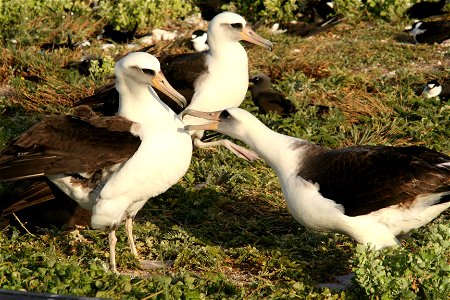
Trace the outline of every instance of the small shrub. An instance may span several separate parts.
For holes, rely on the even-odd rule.
[[[430,299],[446,299],[450,293],[450,265],[448,264],[450,249],[450,231],[449,227],[443,224],[437,224],[430,227],[428,234],[424,235],[422,245],[417,245],[417,249],[413,251],[404,248],[390,249],[379,251],[373,251],[361,245],[356,246],[355,268],[354,266],[355,279],[365,291],[367,295],[379,296],[382,299],[415,299],[419,298]]]

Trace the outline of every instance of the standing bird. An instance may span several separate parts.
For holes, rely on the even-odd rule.
[[[248,87],[249,80],[248,71],[248,60],[246,51],[239,41],[244,40],[271,50],[273,46],[271,42],[257,35],[246,22],[242,16],[231,12],[223,12],[215,17],[210,23],[208,27],[208,43],[210,48],[203,58],[200,75],[195,82],[195,92],[190,103],[186,108],[203,111],[208,111],[224,109],[228,107],[238,107],[244,100]],[[221,145],[226,147],[238,156],[245,159],[252,160],[257,158],[256,154],[227,140],[222,140],[204,143],[200,140],[203,135],[203,131],[190,131],[195,146],[202,148]],[[195,124],[204,122],[205,121],[185,114],[183,118],[184,124]]]
[[[440,43],[450,39],[450,21],[440,20],[442,21],[430,21],[426,22],[422,21],[416,22],[413,24],[411,29],[405,30],[413,36],[416,43],[425,43],[429,44]]]
[[[115,64],[116,87],[120,95],[119,111],[117,116],[109,117],[97,117],[91,109],[85,106],[78,107],[72,116],[51,116],[36,124],[16,139],[2,154],[0,161],[0,180],[15,180],[47,176],[50,181],[82,207],[92,211],[91,224],[94,229],[109,229],[110,259],[111,269],[116,272],[115,249],[116,241],[115,230],[125,219],[125,227],[132,254],[138,257],[132,233],[132,222],[137,213],[149,199],[163,193],[180,179],[189,167],[192,151],[191,139],[180,118],[159,99],[151,86],[160,89],[181,105],[187,104],[185,98],[172,88],[160,70],[159,60],[147,53],[136,52],[128,55]],[[159,266],[157,262],[141,261],[142,265],[147,268]]]
[[[243,40],[271,50],[274,46],[270,41],[263,38],[254,32],[242,16],[231,12],[224,12],[217,15],[209,24],[207,33],[210,50],[203,52],[191,53],[165,57],[161,61],[161,67],[169,81],[173,83],[175,89],[181,93],[186,99],[191,100],[187,107],[194,109],[206,111],[224,109],[228,107],[238,107],[244,99],[248,88],[249,77],[248,72],[248,58],[245,49],[239,42]],[[224,146],[240,157],[248,160],[252,160],[257,158],[254,152],[250,151],[227,140],[223,140],[205,143],[200,140],[204,131],[192,131],[191,133],[195,146],[202,148],[216,146]],[[91,96],[74,104],[76,105],[99,105],[103,111],[109,112],[114,111],[114,92],[111,84],[110,87],[102,90],[102,94]],[[186,115],[184,122],[190,124],[200,120]]]
[[[413,5],[409,8],[407,9],[406,14],[408,17],[418,19],[422,19],[427,18],[432,16],[436,16],[444,14],[443,10],[442,9],[444,8],[445,4],[448,0],[440,0],[432,2],[428,1],[424,1],[418,2]]]
[[[276,113],[283,117],[285,117],[292,113],[295,113],[297,110],[292,102],[284,97],[283,95],[273,90],[271,86],[271,79],[267,75],[263,74],[258,74],[251,78],[250,82],[254,84],[250,87],[250,90],[254,104],[259,108],[260,113],[266,114],[270,112]]]
[[[343,233],[352,237],[360,244],[371,244],[377,249],[398,245],[397,236],[426,224],[450,207],[450,156],[419,146],[402,147],[382,146],[357,146],[331,150],[315,145],[303,140],[274,132],[247,111],[237,108],[231,108],[222,111],[214,112],[202,112],[187,110],[183,113],[210,120],[210,124],[186,126],[188,130],[197,129],[216,130],[245,142],[261,156],[275,171],[281,183],[283,193],[289,210],[296,220],[306,227],[319,231]]]
[[[422,96],[425,98],[439,97],[441,101],[445,101],[450,100],[450,82],[446,82],[441,85],[437,80],[432,80],[428,81],[424,88],[422,92]]]
[[[201,52],[209,50],[209,46],[207,42],[207,32],[206,32],[203,30],[195,30],[192,34],[191,40],[194,50],[198,52]]]

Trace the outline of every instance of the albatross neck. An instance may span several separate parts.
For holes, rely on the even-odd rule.
[[[118,115],[143,125],[146,124],[152,124],[152,126],[162,120],[173,120],[179,117],[163,102],[159,98],[151,86],[140,84],[128,85],[122,84],[118,82],[116,85],[117,90],[119,91],[120,97]]]
[[[295,146],[298,142],[307,143],[306,141],[278,133],[270,129],[261,122],[255,118],[250,126],[248,126],[242,136],[237,138],[242,140],[258,153],[258,155],[276,171],[278,175],[289,175],[292,171],[292,162],[300,159],[299,154],[294,150]]]

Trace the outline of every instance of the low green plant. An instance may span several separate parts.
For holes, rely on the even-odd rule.
[[[158,0],[119,0],[117,1],[101,1],[99,4],[98,15],[106,20],[118,29],[121,28],[132,28],[137,23],[139,27],[160,26],[170,19],[179,19],[191,14],[195,11],[195,7],[191,1],[173,0],[162,1]]]
[[[428,233],[424,235],[422,240],[411,241],[413,249],[395,248],[379,251],[375,251],[361,245],[357,245],[354,261],[355,265],[354,269],[356,282],[363,288],[366,294],[383,299],[447,299],[450,294],[450,228],[442,222],[442,224],[435,224],[427,228]]]
[[[89,67],[90,76],[95,80],[103,79],[113,74],[114,74],[114,69],[115,63],[114,59],[110,56],[106,55],[102,60],[101,66],[99,60],[92,60],[90,63],[90,69]]]
[[[406,10],[412,3],[408,0],[368,0],[364,3],[360,0],[336,0],[335,3],[337,12],[341,15],[349,18],[350,19],[367,19],[371,20],[376,19],[382,19],[388,21],[399,21],[404,18]]]

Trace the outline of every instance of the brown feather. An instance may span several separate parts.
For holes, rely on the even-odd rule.
[[[16,139],[4,150],[0,159],[0,180],[12,180],[45,175],[52,175],[62,173],[75,173],[90,172],[124,162],[132,156],[140,145],[140,139],[130,132],[134,123],[118,116],[110,117],[97,117],[89,108],[84,107],[76,109],[73,116],[51,116],[36,124]]]
[[[436,164],[450,163],[450,156],[419,146],[400,147],[382,146],[357,146],[333,150],[329,150],[318,146],[312,147],[308,144],[305,156],[309,158],[303,162],[299,168],[298,175],[307,180],[319,184],[319,191],[323,196],[344,206],[346,215],[353,216],[366,214],[395,204],[408,205],[415,200],[417,196],[422,194],[446,192],[450,190],[450,167],[437,167]],[[450,195],[440,198],[440,203],[450,201]],[[392,182],[393,177],[396,181]]]

